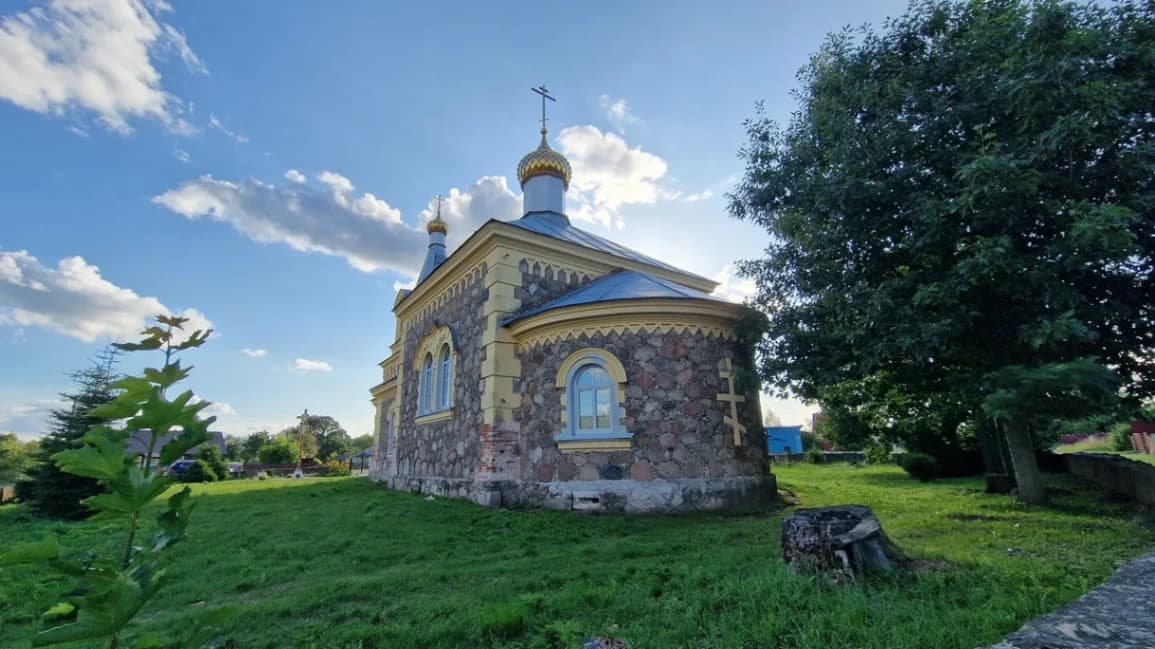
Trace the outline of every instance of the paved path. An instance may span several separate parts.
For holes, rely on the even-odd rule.
[[[1155,552],[1121,567],[1108,581],[1067,606],[1047,615],[1037,618],[989,649],[1155,649]]]

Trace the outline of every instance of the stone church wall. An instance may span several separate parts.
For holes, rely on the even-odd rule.
[[[405,332],[404,344],[406,365],[401,386],[400,430],[397,439],[396,460],[397,476],[403,479],[433,477],[472,481],[480,462],[479,435],[482,419],[479,389],[484,351],[482,346],[484,325],[483,308],[487,293],[484,283],[484,273],[478,273],[476,278],[429,315],[417,320]],[[414,361],[419,345],[435,323],[450,325],[456,335],[457,346],[454,373],[454,417],[420,425],[415,424],[418,402],[418,364]]]
[[[522,286],[517,289],[515,295],[521,302],[520,311],[527,311],[559,298],[597,278],[589,275],[561,269],[522,259],[518,266],[522,276]]]
[[[520,350],[523,370],[521,416],[525,446],[523,479],[527,481],[622,481],[701,480],[762,477],[768,474],[767,457],[756,393],[746,395],[747,402],[738,406],[739,418],[748,429],[742,446],[734,446],[732,428],[723,421],[731,406],[715,397],[728,391],[728,383],[719,377],[719,362],[736,354],[735,343],[698,333],[638,333],[582,335],[574,340],[540,344]],[[559,366],[570,353],[586,347],[602,348],[614,354],[626,369],[627,381],[623,425],[633,436],[631,450],[615,452],[560,452],[555,440],[561,426],[561,393],[554,386]]]

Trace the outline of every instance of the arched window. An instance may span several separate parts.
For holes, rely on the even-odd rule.
[[[562,408],[562,429],[558,435],[559,448],[566,449],[582,440],[595,441],[603,447],[610,442],[625,444],[621,448],[628,448],[630,436],[621,423],[622,409],[624,404],[626,379],[624,369],[614,355],[605,350],[594,348],[586,348],[570,355],[560,364],[556,386],[561,390]]]
[[[612,433],[612,395],[614,387],[607,372],[599,363],[589,363],[579,367],[575,375],[571,406],[574,425],[572,429],[576,435]]]
[[[450,347],[447,343],[441,346],[438,362],[438,373],[437,380],[438,384],[437,395],[437,410],[446,410],[452,406],[452,356]]]
[[[433,406],[433,359],[432,354],[427,353],[424,357],[420,371],[418,387],[418,414],[426,414],[432,412]]]

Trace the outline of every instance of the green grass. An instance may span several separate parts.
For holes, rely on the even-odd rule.
[[[875,577],[850,585],[834,585],[821,578],[791,574],[780,564],[779,511],[660,517],[583,516],[563,512],[486,510],[465,502],[392,493],[361,479],[237,482],[200,486],[189,538],[171,551],[172,584],[143,613],[145,627],[179,637],[200,612],[232,606],[236,614],[220,629],[221,647],[283,648],[451,647],[568,648],[592,634],[626,638],[632,647],[757,648],[972,648],[992,642],[1035,616],[1070,601],[1105,579],[1118,565],[1152,547],[1155,536],[1132,522],[1128,510],[1100,502],[1068,478],[1057,484],[1069,490],[1046,508],[1025,508],[1007,497],[982,494],[980,480],[951,480],[921,485],[894,467],[802,466],[776,468],[780,483],[808,507],[853,502],[873,507],[891,537],[916,557],[934,560],[941,567],[896,577]],[[0,646],[9,647],[39,625],[38,613],[55,603],[65,584],[23,568],[0,574]],[[0,546],[53,537],[72,551],[108,544],[109,524],[38,522],[17,507],[0,508]]]
[[[1155,455],[1141,454],[1134,451],[1115,451],[1108,448],[1108,442],[1094,440],[1090,441],[1085,441],[1058,447],[1053,451],[1060,454],[1077,453],[1088,453],[1111,454],[1118,455],[1127,459],[1138,462],[1155,465]]]

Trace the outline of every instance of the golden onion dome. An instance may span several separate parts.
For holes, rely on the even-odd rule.
[[[447,224],[441,217],[439,213],[435,217],[435,218],[429,221],[426,228],[428,233],[432,234],[433,233],[438,232],[442,234],[447,234]]]
[[[571,165],[562,154],[551,149],[546,141],[546,129],[541,129],[542,139],[538,148],[525,155],[521,160],[517,169],[517,173],[520,184],[524,185],[529,178],[541,175],[551,175],[561,179],[567,190],[572,174]]]

